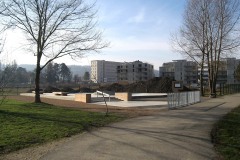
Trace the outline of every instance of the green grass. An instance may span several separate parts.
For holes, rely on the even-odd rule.
[[[240,160],[240,105],[239,107],[235,109],[224,117],[224,118],[217,123],[213,132],[213,139],[217,150],[221,155],[224,159],[229,160]]]
[[[9,100],[0,106],[0,155],[6,153],[34,145],[73,135],[87,130],[93,127],[98,127],[103,126],[107,124],[121,120],[124,118],[116,115],[111,115],[107,116],[103,113],[96,113],[58,107],[46,104],[39,104],[20,102]]]

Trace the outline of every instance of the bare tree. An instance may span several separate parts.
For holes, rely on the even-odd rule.
[[[235,52],[240,45],[239,33],[240,4],[240,0],[189,0],[185,11],[183,24],[179,31],[178,35],[174,36],[173,39],[174,48],[183,54],[198,62],[201,69],[201,76],[202,78],[203,69],[205,64],[208,68],[208,73],[209,75],[208,80],[210,91],[211,97],[216,97],[216,87],[217,81],[218,71],[220,60],[230,54]],[[201,85],[202,83],[202,79],[200,77]]]
[[[4,65],[3,69],[0,70],[0,106],[3,103],[8,94],[11,90],[9,89],[7,89],[9,84],[11,85],[14,81],[15,80],[15,76],[14,76],[16,72],[17,66],[16,62],[11,63],[13,64],[8,64]]]
[[[5,75],[3,74],[7,72],[2,71],[2,61],[1,59],[0,66],[0,106],[4,101],[6,97],[5,92],[5,90],[4,89],[7,84]],[[4,27],[0,29],[0,55],[2,52],[4,47],[5,41],[5,40],[2,35],[3,31],[4,31]],[[0,15],[5,9],[5,8],[1,8],[0,11]]]
[[[74,59],[76,58],[80,58],[91,51],[97,52],[101,49],[107,47],[109,43],[103,42],[101,31],[97,30],[95,18],[97,12],[94,8],[94,4],[88,4],[83,0],[13,0],[9,1],[5,0],[2,4],[1,8],[6,8],[2,15],[7,23],[4,23],[11,27],[15,27],[23,31],[27,36],[31,46],[29,47],[36,58],[35,96],[35,102],[41,102],[39,93],[40,75],[42,69],[49,63],[58,58],[69,56]],[[43,62],[43,57],[48,60]]]

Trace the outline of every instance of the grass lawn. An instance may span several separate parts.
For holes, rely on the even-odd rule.
[[[48,104],[38,104],[21,102],[9,100],[0,106],[0,155],[6,153],[34,145],[73,135],[87,130],[93,127],[98,127],[103,126],[107,124],[121,120],[124,118],[116,115],[110,115],[106,118],[105,113],[98,113],[82,111],[74,109],[68,109],[60,107],[53,106]]]
[[[221,120],[216,124],[215,129],[213,133],[213,138],[217,151],[222,155],[224,159],[229,160],[240,160],[240,106],[228,114]]]

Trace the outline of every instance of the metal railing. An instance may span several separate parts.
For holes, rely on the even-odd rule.
[[[169,109],[173,109],[178,107],[185,106],[196,103],[200,102],[201,98],[200,100],[200,91],[193,91],[189,92],[185,92],[173,93],[168,93],[167,95],[168,103],[168,107]]]
[[[237,93],[240,93],[240,84],[220,84],[218,88],[219,94],[220,95],[225,95]]]
[[[109,99],[109,103],[111,100],[110,94],[105,93],[101,91],[98,91],[97,89],[96,94],[97,92],[97,98],[98,96],[98,95],[102,95],[105,100],[105,97],[108,97]]]

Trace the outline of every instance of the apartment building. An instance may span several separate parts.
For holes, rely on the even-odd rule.
[[[240,65],[240,59],[232,58],[225,58],[220,61],[218,77],[218,82],[220,83],[224,83],[231,84],[240,83],[238,80],[236,80],[234,75],[238,65]]]
[[[196,62],[189,61],[185,60],[175,60],[172,62],[164,63],[162,67],[159,67],[159,76],[162,77],[168,77],[174,79],[178,81],[183,81],[183,84],[186,85],[192,85],[197,84],[198,80],[198,66]]]
[[[112,83],[117,82],[117,66],[122,64],[121,62],[117,62],[101,60],[94,60],[92,61],[91,62],[91,80],[95,83]]]
[[[183,81],[183,84],[186,85],[196,84],[198,81],[199,74],[200,70],[199,71],[197,63],[191,61],[181,60],[177,60],[172,62],[164,63],[162,67],[159,68],[159,73],[160,77],[169,77],[179,81]],[[240,59],[232,58],[225,58],[220,61],[219,65],[217,81],[217,84],[231,84],[240,83],[240,81],[236,80],[234,75],[237,67],[240,63]],[[204,79],[205,85],[207,85],[208,77],[208,70],[207,66],[205,66],[203,76],[204,74]]]
[[[225,58],[221,60],[220,60],[219,64],[217,80],[217,84],[231,84],[240,83],[238,80],[236,80],[234,75],[238,65],[240,64],[240,59],[232,58]],[[208,68],[209,67],[205,66],[204,71],[204,79],[207,85],[208,77]]]
[[[92,61],[91,62],[91,80],[95,83],[113,83],[123,81],[130,83],[138,81],[143,81],[148,80],[154,77],[154,72],[153,65],[139,61],[129,62],[117,62],[101,60],[94,60]]]
[[[145,81],[154,78],[154,69],[153,65],[149,64],[150,63],[145,63],[138,60],[139,61],[129,62],[125,62],[117,66],[117,77],[118,81],[126,81],[130,83],[132,83],[138,81]]]

